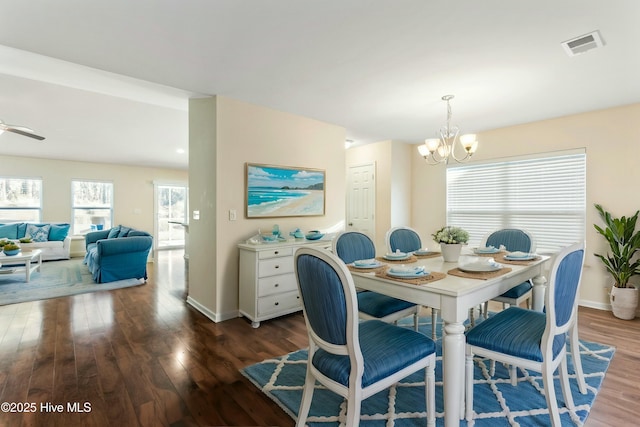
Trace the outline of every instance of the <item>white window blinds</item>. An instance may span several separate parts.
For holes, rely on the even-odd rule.
[[[538,252],[554,252],[572,243],[584,240],[585,232],[586,154],[583,150],[568,153],[474,165],[451,166],[447,170],[447,224],[465,228],[470,234],[469,245],[477,245],[488,232],[503,228],[521,228],[530,232],[536,241]]]

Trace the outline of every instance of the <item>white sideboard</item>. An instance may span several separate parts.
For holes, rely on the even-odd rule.
[[[297,247],[312,245],[331,249],[331,240],[322,239],[317,241],[299,240],[289,240],[285,242],[258,244],[239,244],[239,313],[251,320],[254,328],[259,327],[261,321],[298,311],[302,309],[301,300],[299,296],[294,270],[294,254]]]

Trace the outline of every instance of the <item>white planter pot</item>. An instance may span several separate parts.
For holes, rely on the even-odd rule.
[[[445,262],[457,262],[460,256],[461,251],[463,244],[454,244],[440,243],[441,251],[443,258]]]
[[[612,287],[610,293],[610,302],[614,316],[624,320],[631,320],[635,318],[638,305],[638,289],[633,287],[627,288],[622,288]]]

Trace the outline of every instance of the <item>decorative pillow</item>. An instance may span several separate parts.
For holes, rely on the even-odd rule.
[[[117,238],[119,234],[120,230],[120,226],[116,226],[116,227],[111,228],[108,234],[107,238],[111,239],[112,238]]]
[[[17,239],[18,231],[18,227],[20,223],[14,223],[10,224],[0,225],[0,238],[15,239]]]
[[[27,227],[25,236],[30,236],[33,242],[47,242],[48,240],[49,232],[51,227],[50,225],[38,226],[32,224],[28,224]]]
[[[59,224],[52,224],[49,232],[49,241],[64,241],[68,234],[70,228],[70,224],[66,223],[61,223]]]
[[[120,233],[119,231],[118,237],[127,237],[129,233],[132,230],[128,227],[126,227],[121,225],[120,228]]]

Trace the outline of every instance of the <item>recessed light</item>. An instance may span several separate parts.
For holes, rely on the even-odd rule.
[[[179,154],[184,154],[185,152],[185,150],[181,148],[177,148],[179,149],[176,149],[176,152]]]

